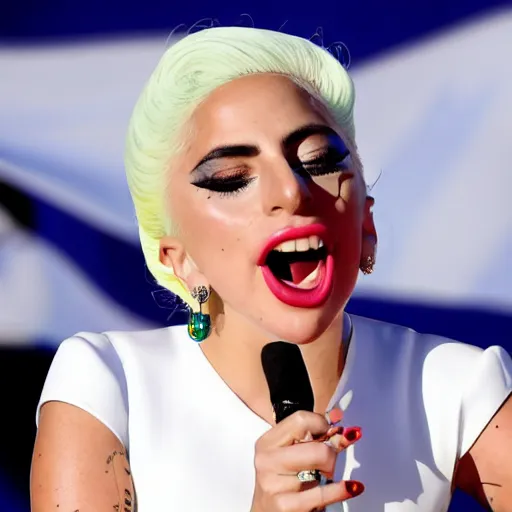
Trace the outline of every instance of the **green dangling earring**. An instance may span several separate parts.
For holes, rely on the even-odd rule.
[[[211,318],[209,314],[202,312],[202,305],[208,301],[210,294],[209,289],[205,286],[201,285],[193,289],[191,293],[192,297],[199,302],[199,312],[194,312],[191,307],[188,325],[188,333],[191,339],[199,343],[205,340],[209,335],[211,331]]]

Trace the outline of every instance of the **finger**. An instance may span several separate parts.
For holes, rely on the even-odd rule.
[[[306,411],[298,411],[285,419],[261,437],[258,443],[260,449],[288,446],[305,438],[309,432],[313,436],[321,435],[327,432],[330,426],[324,416],[314,413]]]
[[[313,436],[311,435],[300,441],[301,442],[307,442],[312,441],[323,442],[327,441],[337,434],[342,434],[344,429],[342,426],[334,426],[336,427],[331,426],[328,431],[324,434]]]
[[[287,493],[276,496],[278,510],[284,510],[288,512],[308,512],[312,510],[324,508],[332,504],[345,501],[360,495],[364,490],[364,486],[361,482],[355,481],[341,481],[343,482],[334,483],[323,486],[317,486],[311,489],[298,493]]]
[[[342,451],[359,440],[362,436],[362,431],[360,427],[350,427],[344,429],[342,433],[333,435],[326,443],[329,444],[338,452]]]
[[[278,473],[287,473],[296,474],[300,471],[305,470],[318,470],[327,475],[332,475],[336,462],[337,452],[333,447],[326,443],[311,442],[309,443],[303,443],[281,448],[275,450],[275,462],[277,467],[283,469],[278,469]]]
[[[299,480],[297,474],[289,473],[280,474],[270,473],[263,473],[258,476],[258,484],[265,495],[272,496],[277,496],[282,494],[295,493],[300,492],[303,488],[304,483]]]
[[[297,473],[290,472],[290,473],[277,474],[265,473],[259,476],[259,485],[266,494],[276,496],[285,493],[297,493],[301,491],[307,490],[319,485],[321,481],[301,481],[299,478]]]

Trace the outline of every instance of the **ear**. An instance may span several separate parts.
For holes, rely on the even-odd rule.
[[[366,196],[364,208],[363,219],[363,234],[371,235],[375,237],[375,243],[377,240],[377,234],[376,229],[373,218],[373,208],[375,204],[375,199],[370,196]]]
[[[201,285],[207,285],[205,278],[200,272],[194,262],[186,251],[181,241],[174,237],[170,236],[165,236],[160,241],[160,246],[159,257],[162,264],[172,269],[174,273],[186,286],[191,291],[195,287]]]
[[[362,229],[362,259],[370,256],[375,257],[377,242],[377,233],[373,217],[373,208],[376,200],[371,196],[367,196],[365,200]]]

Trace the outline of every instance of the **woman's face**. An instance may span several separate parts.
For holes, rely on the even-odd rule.
[[[174,161],[169,192],[172,218],[179,226],[179,240],[168,238],[162,240],[163,262],[173,266],[176,273],[191,287],[198,284],[209,284],[223,301],[226,322],[233,318],[255,324],[272,337],[299,343],[311,341],[323,333],[343,309],[355,285],[359,267],[364,226],[373,228],[362,177],[351,156],[352,147],[318,102],[288,79],[280,75],[260,74],[240,78],[217,89],[197,109],[191,121],[191,136],[183,153]]]

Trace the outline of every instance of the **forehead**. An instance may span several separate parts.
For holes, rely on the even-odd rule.
[[[320,123],[327,124],[336,129],[324,105],[287,77],[274,74],[255,74],[236,79],[216,89],[196,110],[191,120],[194,135],[190,149],[219,144],[257,142],[264,143],[265,139],[272,140],[280,139],[301,125]]]

